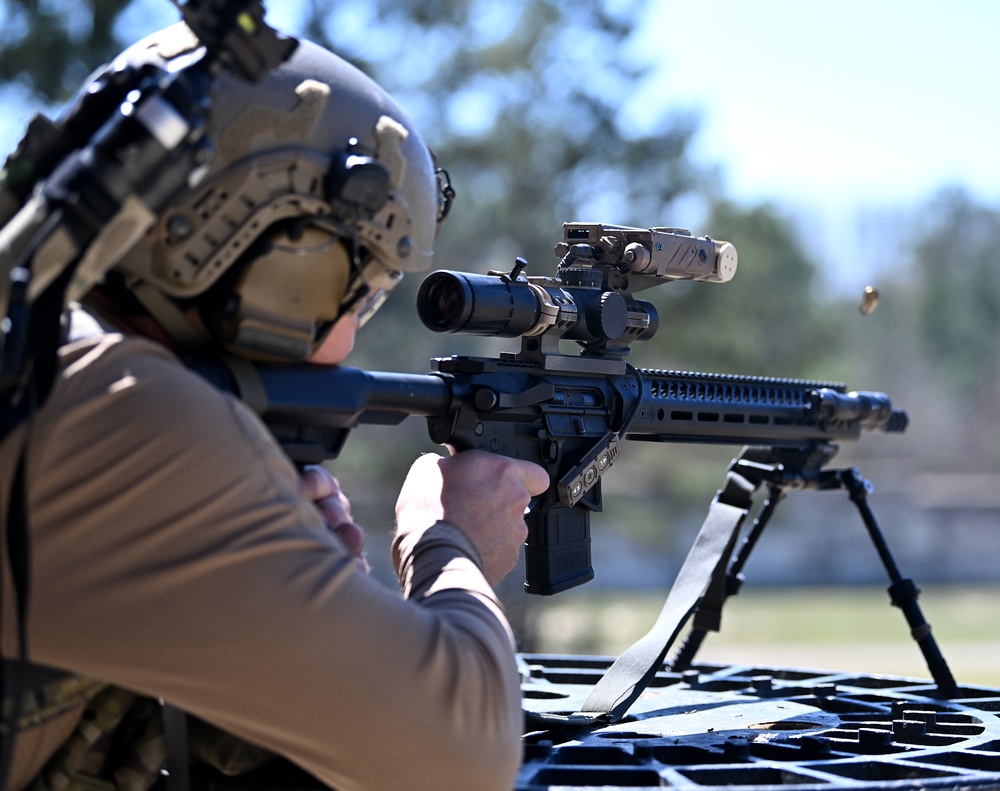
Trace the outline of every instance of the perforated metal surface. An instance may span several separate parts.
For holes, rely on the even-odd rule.
[[[524,761],[516,791],[569,791],[573,789],[727,788],[737,791],[781,786],[784,791],[841,787],[852,789],[1000,789],[1000,690],[962,685],[954,699],[939,698],[932,682],[915,679],[733,665],[700,664],[685,673],[660,672],[621,723],[583,730],[540,730],[526,733]],[[524,707],[532,712],[569,714],[577,710],[612,660],[601,658],[524,654]]]

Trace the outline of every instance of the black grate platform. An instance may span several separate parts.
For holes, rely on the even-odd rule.
[[[621,722],[599,728],[539,730],[526,733],[524,762],[515,791],[580,791],[590,789],[728,788],[732,791],[752,791],[779,787],[784,791],[844,788],[854,791],[919,789],[1000,789],[1000,690],[962,685],[952,699],[937,698],[935,684],[916,679],[733,665],[698,664],[683,673],[661,671]],[[577,711],[612,659],[558,655],[523,655],[522,661],[524,708],[535,713],[570,714]]]

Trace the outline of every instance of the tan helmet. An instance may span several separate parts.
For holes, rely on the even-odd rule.
[[[381,87],[341,58],[310,42],[301,40],[291,58],[255,85],[223,72],[213,92],[207,131],[216,152],[198,186],[176,196],[144,239],[114,267],[155,316],[162,297],[195,298],[217,340],[231,351],[247,356],[289,360],[306,359],[316,348],[339,315],[353,311],[363,324],[406,271],[425,271],[430,265],[437,227],[446,212],[431,153],[408,118]],[[200,46],[196,36],[181,22],[127,48],[121,57],[134,66],[150,63],[161,65]]]

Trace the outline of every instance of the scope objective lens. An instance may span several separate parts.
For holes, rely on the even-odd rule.
[[[468,319],[471,308],[472,293],[461,279],[442,272],[430,275],[421,286],[418,297],[418,313],[425,326],[436,332],[458,332]]]
[[[421,284],[417,297],[418,314],[425,326],[434,332],[455,333],[499,337],[518,337],[536,325],[540,316],[540,306],[537,296],[525,281],[503,281],[499,276],[479,275],[447,270],[440,270],[430,274]]]

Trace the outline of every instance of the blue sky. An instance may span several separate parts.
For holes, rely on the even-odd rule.
[[[1000,72],[1000,0],[837,0],[655,0],[634,44],[635,56],[656,66],[654,80],[638,88],[634,100],[635,116],[654,118],[659,108],[687,107],[702,118],[693,153],[700,163],[719,166],[722,193],[746,203],[773,201],[793,216],[822,259],[850,258],[844,277],[852,288],[868,275],[862,253],[867,242],[858,229],[861,214],[871,234],[872,217],[919,205],[944,185],[961,185],[986,202],[1000,202],[1000,106],[997,101]],[[7,150],[17,141],[28,111],[15,105],[0,115],[0,148]],[[271,2],[268,18],[279,27],[293,27],[300,1]],[[178,18],[175,11],[164,1],[163,22]],[[687,218],[671,218],[667,224],[686,224]]]
[[[795,216],[801,231],[827,267],[840,267],[845,285],[854,289],[888,262],[866,260],[883,223],[885,235],[898,232],[892,218],[923,203],[943,186],[958,185],[991,204],[1000,200],[1000,106],[997,99],[1000,76],[1000,3],[987,0],[840,0],[831,3],[812,0],[654,0],[654,10],[640,37],[638,50],[656,63],[657,76],[641,95],[640,101],[678,104],[698,111],[703,121],[694,149],[698,161],[720,165],[724,194],[745,202],[773,201]]]
[[[740,197],[774,196],[853,201],[911,200],[949,182],[963,183],[986,199],[1000,196],[1000,112],[996,99],[1000,77],[1000,2],[959,0],[946,3],[921,0],[839,0],[835,3],[804,0],[699,0],[695,2],[654,2],[654,17],[643,33],[651,42],[660,36],[656,92],[666,99],[699,109],[704,119],[698,146],[700,157],[725,164],[728,190]]]

